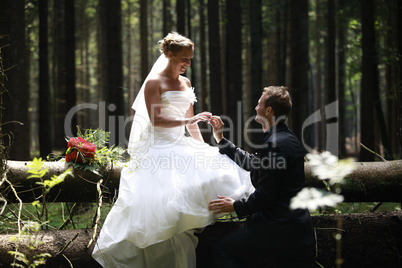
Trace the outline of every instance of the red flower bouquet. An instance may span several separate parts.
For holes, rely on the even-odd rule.
[[[66,159],[65,157],[66,162],[85,163],[89,162],[91,164],[95,155],[96,148],[94,144],[80,137],[73,137],[75,138],[70,138],[68,142],[68,148],[66,154]]]
[[[76,137],[66,137],[66,141],[68,146],[66,153],[65,162],[74,168],[93,172],[101,176],[98,172],[100,168],[110,164],[112,165],[119,161],[121,161],[125,159],[123,155],[125,153],[124,149],[118,146],[116,148],[113,144],[109,149],[106,145],[109,143],[109,137],[110,133],[99,129],[94,130],[92,129],[87,129],[83,134],[78,128]]]

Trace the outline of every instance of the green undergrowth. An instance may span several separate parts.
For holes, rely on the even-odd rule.
[[[64,224],[65,226],[61,229],[81,229],[92,228],[93,220],[97,207],[97,203],[76,203],[74,207],[74,203],[54,203],[49,205],[48,210],[48,222],[43,224],[42,229],[57,230]],[[336,207],[313,211],[311,211],[311,215],[314,216],[329,214],[337,214],[354,213],[369,212],[379,204],[378,202],[365,202],[363,203],[341,203]],[[8,204],[4,213],[0,217],[0,232],[1,234],[18,232],[17,226],[18,204]],[[22,217],[22,223],[29,221],[37,221],[35,206],[27,203],[23,205]],[[401,211],[401,203],[395,203],[383,202],[375,211],[379,212],[396,211]],[[100,223],[103,223],[112,206],[110,203],[103,203],[101,210],[101,218]],[[239,221],[234,212],[219,219],[222,222]],[[71,220],[66,223],[73,208],[75,210]]]
[[[31,203],[24,203],[21,215],[21,221],[23,225],[24,222],[33,221],[40,222],[42,225],[42,229],[54,230],[61,229],[81,229],[92,228],[95,214],[96,214],[97,204],[95,203],[56,203],[48,204],[48,222],[42,222],[38,220],[36,209]],[[18,232],[17,221],[19,205],[17,204],[9,204],[2,215],[0,215],[0,233],[11,233]],[[112,206],[110,203],[103,203],[101,210],[101,221],[102,223],[105,219]],[[72,216],[69,215],[73,210]]]

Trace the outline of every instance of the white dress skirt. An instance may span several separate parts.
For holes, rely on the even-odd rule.
[[[193,232],[215,222],[222,214],[216,215],[208,210],[209,200],[216,199],[218,195],[229,196],[235,199],[246,197],[253,190],[248,172],[240,168],[229,158],[225,155],[221,155],[217,147],[213,147],[186,136],[184,127],[168,128],[150,127],[151,141],[140,148],[121,173],[118,199],[112,208],[103,225],[92,255],[94,259],[104,267],[149,267],[188,268],[195,267],[196,261],[195,249],[198,241]],[[168,91],[161,94],[162,114],[174,117],[183,117],[194,99],[194,89],[190,88],[186,91]]]

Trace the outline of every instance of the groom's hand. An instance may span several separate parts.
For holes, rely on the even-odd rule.
[[[193,116],[192,117],[187,119],[187,124],[189,125],[193,125],[198,123],[199,122],[205,122],[211,120],[212,114],[212,113],[204,111],[205,112],[198,113],[197,115]]]
[[[233,205],[235,200],[229,197],[221,196],[217,195],[219,199],[211,200],[209,203],[208,208],[209,210],[214,212],[214,214],[224,213],[226,212],[231,213],[229,212],[234,212],[234,207]]]
[[[218,116],[212,116],[209,121],[210,125],[213,127],[213,135],[215,139],[217,142],[218,144],[223,138],[223,132],[224,124],[220,117]]]

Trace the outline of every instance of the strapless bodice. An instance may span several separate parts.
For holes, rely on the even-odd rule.
[[[181,118],[185,117],[185,115],[191,104],[193,104],[196,100],[195,94],[193,88],[189,88],[184,91],[167,91],[161,94],[161,96],[162,114],[168,116],[176,118]]]
[[[171,117],[177,119],[184,119],[187,112],[191,104],[192,104],[196,101],[196,97],[194,92],[194,88],[189,88],[184,91],[167,91],[161,94],[160,98],[161,102],[161,113],[165,116]],[[185,131],[184,126],[169,128],[159,127],[153,127],[153,131],[152,131],[155,135],[155,139],[160,140],[162,139],[170,142],[184,135]]]

